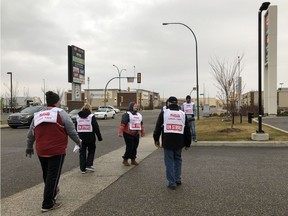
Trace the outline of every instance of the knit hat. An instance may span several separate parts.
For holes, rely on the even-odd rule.
[[[170,98],[169,96],[168,102],[171,103],[177,104],[178,102],[177,98],[173,96],[171,96]]]
[[[60,99],[59,95],[51,91],[49,91],[45,93],[46,97],[47,106],[54,106]]]

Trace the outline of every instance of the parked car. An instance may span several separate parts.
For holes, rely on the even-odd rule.
[[[105,105],[107,106],[99,106],[99,108],[107,108],[112,109],[116,112],[114,113],[119,113],[120,111],[121,110],[110,105]]]
[[[68,114],[72,120],[73,124],[74,123],[76,122],[76,118],[78,114],[81,110],[82,109],[73,109],[73,110],[68,113]]]
[[[30,126],[31,123],[34,117],[34,113],[35,113],[41,110],[42,108],[42,106],[29,106],[22,110],[18,113],[14,113],[9,115],[7,121],[9,126],[14,129],[20,126]]]
[[[114,119],[116,114],[115,115],[115,111],[113,109],[107,108],[99,108],[94,114],[96,118],[101,119],[105,119],[110,118]]]

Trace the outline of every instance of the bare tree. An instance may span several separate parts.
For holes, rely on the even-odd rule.
[[[65,89],[57,88],[55,92],[59,95],[60,101],[62,101],[64,94],[65,91],[63,90]]]
[[[23,96],[27,99],[29,96],[29,88],[25,88],[24,86],[23,92]]]
[[[217,98],[223,102],[223,107],[226,107],[227,111],[227,116],[229,116],[229,114],[233,115],[236,111],[236,103],[239,99],[240,98],[236,90],[236,83],[237,77],[240,77],[243,67],[240,70],[239,63],[243,58],[243,54],[242,56],[238,56],[231,62],[230,62],[226,60],[225,59],[221,61],[217,57],[209,62],[210,67],[211,65],[212,72],[211,72],[216,81],[216,87],[217,87],[219,91],[217,97]]]

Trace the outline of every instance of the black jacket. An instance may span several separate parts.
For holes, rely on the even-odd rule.
[[[92,122],[93,132],[78,132],[78,134],[83,143],[95,143],[96,141],[96,140],[95,133],[99,141],[102,141],[102,136],[100,131],[99,126],[96,120],[95,116],[92,117]],[[78,114],[80,118],[87,118],[91,113],[87,111],[80,111]],[[76,120],[75,127],[77,131],[77,122]]]
[[[163,125],[164,121],[164,111],[161,111],[158,118],[154,131],[153,136],[155,142],[159,141],[161,133],[162,133],[162,147],[165,148],[172,150],[177,150],[182,148],[186,146],[186,147],[190,147],[191,143],[191,132],[189,123],[186,117],[185,116],[185,121],[184,134],[168,133],[164,133],[164,129]],[[179,110],[179,106],[176,104],[170,104],[169,109],[172,110]]]

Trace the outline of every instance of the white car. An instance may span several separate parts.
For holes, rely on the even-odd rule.
[[[119,113],[120,111],[121,110],[110,105],[105,105],[107,106],[99,106],[99,108],[107,108],[111,109],[115,111],[115,113]]]
[[[97,119],[105,119],[110,118],[114,119],[115,117],[115,111],[111,109],[107,108],[99,108],[94,114]]]

